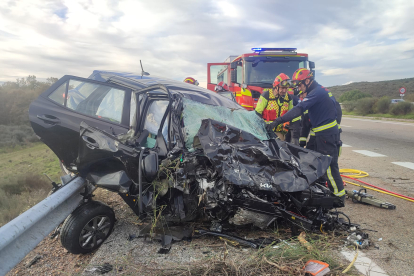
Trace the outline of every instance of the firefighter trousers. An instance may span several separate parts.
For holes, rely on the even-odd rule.
[[[337,133],[332,135],[319,135],[315,136],[315,148],[314,150],[322,154],[331,156],[332,158],[330,165],[327,171],[324,176],[325,180],[328,181],[328,187],[336,196],[340,197],[345,195],[344,184],[339,172],[338,160],[339,136]]]

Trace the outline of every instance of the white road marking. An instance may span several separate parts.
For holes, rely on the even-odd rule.
[[[414,163],[410,162],[391,162],[391,163],[401,166],[414,170]]]
[[[364,119],[354,118],[344,117],[343,119],[351,120],[366,121],[374,122],[379,123],[394,124],[399,125],[403,125],[410,126],[414,127],[414,123],[405,123],[393,121],[377,120],[368,119]],[[341,125],[342,127],[342,124]]]
[[[353,147],[351,146],[346,144],[342,144],[342,147]]]
[[[374,262],[366,256],[363,252],[359,251],[357,259],[354,264],[355,268],[364,275],[377,276],[388,276],[388,274],[383,270]],[[356,253],[357,252],[351,252],[347,250],[345,252],[345,250],[341,252],[345,257],[348,261],[352,262],[353,259]]]
[[[351,127],[351,126],[340,124],[341,127]]]
[[[381,154],[374,152],[366,150],[352,150],[355,152],[371,157],[386,157],[386,155]]]

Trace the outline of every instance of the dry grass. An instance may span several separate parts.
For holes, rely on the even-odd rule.
[[[270,245],[242,258],[231,258],[227,249],[229,245],[225,242],[223,252],[216,258],[194,262],[189,265],[179,265],[167,268],[157,269],[148,268],[148,275],[160,275],[164,276],[177,275],[229,275],[236,276],[259,275],[305,275],[303,268],[307,261],[313,259],[328,263],[331,271],[328,275],[344,275],[340,272],[345,269],[348,264],[341,264],[334,252],[341,243],[340,241],[343,236],[332,235],[311,235],[306,239],[310,244],[302,245],[296,238],[282,242],[276,245]],[[358,275],[353,269],[345,275]]]
[[[53,180],[58,181],[61,174],[59,165],[59,161],[52,151],[42,144],[37,144],[32,147],[12,151],[8,150],[0,154],[0,226],[1,226],[13,219],[45,198],[52,187],[52,186],[43,173],[47,173]]]

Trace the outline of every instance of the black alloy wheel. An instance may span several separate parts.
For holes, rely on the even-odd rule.
[[[69,252],[74,254],[87,253],[91,252],[99,247],[111,233],[115,222],[115,216],[114,212],[110,207],[103,203],[98,201],[91,201],[78,207],[65,221],[62,227],[60,238],[62,244]]]

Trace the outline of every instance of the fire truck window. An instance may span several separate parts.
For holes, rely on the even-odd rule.
[[[243,77],[243,67],[241,66],[237,66],[237,83],[242,84],[243,80],[242,75]]]
[[[300,60],[292,60],[285,62],[272,61],[258,60],[254,60],[245,62],[245,76],[244,83],[253,85],[257,85],[262,84],[271,85],[278,74],[284,73],[290,76],[300,67]]]
[[[228,74],[227,65],[213,65],[211,66],[210,67],[210,78],[209,83],[212,84],[217,84],[221,81],[227,82],[228,76]]]

